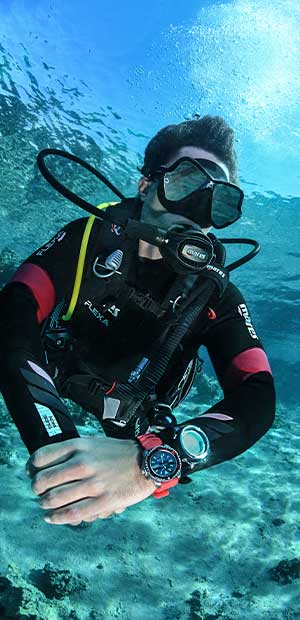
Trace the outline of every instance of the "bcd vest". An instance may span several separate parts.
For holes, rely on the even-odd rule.
[[[154,299],[149,292],[145,294],[135,288],[135,267],[137,256],[137,243],[127,238],[120,221],[125,223],[128,218],[140,219],[141,201],[137,199],[126,199],[117,207],[108,207],[106,211],[111,219],[96,225],[98,234],[91,234],[82,268],[82,277],[79,287],[78,296],[70,312],[71,302],[67,300],[67,307],[61,303],[55,309],[44,326],[43,333],[46,350],[55,349],[61,351],[63,362],[68,356],[72,358],[72,326],[83,326],[87,307],[101,323],[101,328],[105,329],[116,321],[120,312],[130,304],[135,305],[151,316],[159,324],[158,339],[163,340],[163,334],[170,326],[178,323],[192,297],[196,296],[198,283],[204,279],[196,275],[175,277],[173,282],[161,303]],[[61,394],[79,403],[98,417],[106,433],[115,436],[114,425],[118,426],[118,437],[132,437],[132,424],[134,423],[134,435],[144,432],[148,426],[147,415],[158,407],[157,388],[153,385],[153,392],[134,413],[127,398],[120,404],[123,395],[113,394],[113,384],[99,373],[84,368],[84,371],[68,377],[59,386]],[[184,344],[185,336],[176,348],[167,372],[170,378],[169,385],[165,384],[165,393],[159,397],[159,404],[173,409],[187,394],[192,384],[197,367],[197,350],[186,354]],[[118,272],[108,277],[98,277],[99,273],[103,275],[103,267],[107,258],[117,250],[124,254]],[[128,383],[135,384],[152,356],[145,350],[138,364],[133,367],[129,376]],[[99,405],[100,398],[104,396],[104,407],[102,411]],[[203,324],[207,322],[207,311],[203,316]],[[216,239],[216,251],[222,252]],[[214,302],[218,301],[215,294]]]

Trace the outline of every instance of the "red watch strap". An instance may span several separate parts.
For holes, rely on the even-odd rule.
[[[166,496],[169,495],[169,491],[167,489],[177,485],[178,483],[178,478],[174,478],[174,479],[162,483],[161,486],[156,489],[152,495],[156,498],[158,499]]]
[[[149,433],[147,434],[143,434],[136,437],[136,438],[140,443],[144,449],[149,450],[152,448],[163,444],[162,440],[154,434]]]

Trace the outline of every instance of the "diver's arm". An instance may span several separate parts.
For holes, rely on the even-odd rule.
[[[207,468],[233,458],[246,451],[268,431],[273,424],[275,412],[275,394],[273,378],[269,372],[260,372],[252,375],[236,388],[232,394],[227,396],[221,401],[215,404],[200,417],[189,420],[188,424],[194,424],[202,429],[206,434],[210,443],[210,452],[206,460],[196,465],[194,469],[185,472],[186,474]],[[187,422],[177,426],[185,426]]]
[[[176,430],[192,423],[205,431],[210,443],[210,451],[208,457],[191,468],[184,465],[183,476],[233,458],[247,450],[266,433],[273,423],[275,412],[275,395],[274,384],[269,364],[261,342],[256,335],[243,298],[237,288],[231,284],[227,294],[217,309],[217,318],[201,339],[207,348],[224,393],[224,398],[197,417],[176,426]],[[178,449],[178,444],[174,439],[174,431],[166,429],[158,433],[162,440]]]
[[[0,388],[10,414],[17,427],[21,437],[30,454],[42,446],[79,436],[75,426],[68,414],[67,409],[61,400],[53,383],[47,372],[45,360],[43,353],[38,322],[36,314],[37,304],[32,294],[24,284],[14,283],[4,288],[0,295],[0,324],[2,333],[0,359]]]
[[[53,382],[48,373],[41,338],[39,325],[53,309],[56,299],[68,293],[73,283],[84,222],[78,220],[68,225],[49,242],[27,259],[16,272],[11,280],[0,293],[0,388],[9,411],[19,431],[22,440],[30,453],[47,444],[54,443],[79,436],[64,404],[61,400]]]

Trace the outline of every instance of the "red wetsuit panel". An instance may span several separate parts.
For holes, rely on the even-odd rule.
[[[17,282],[25,284],[31,291],[38,305],[37,316],[39,324],[47,317],[54,307],[56,296],[55,290],[52,282],[47,272],[37,265],[29,263],[25,263],[18,269],[12,278],[10,282]]]
[[[256,347],[244,351],[235,356],[225,374],[223,380],[223,386],[226,391],[231,391],[243,381],[252,375],[259,372],[266,371],[272,374],[272,372],[265,352],[261,349]]]

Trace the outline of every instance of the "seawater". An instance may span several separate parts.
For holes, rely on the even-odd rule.
[[[53,190],[40,175],[35,160],[40,149],[57,148],[70,151],[102,171],[126,196],[135,196],[145,147],[153,135],[163,126],[203,114],[222,115],[235,131],[240,180],[245,196],[242,219],[219,236],[256,238],[262,247],[259,255],[231,275],[245,296],[256,329],[265,346],[276,381],[277,413],[273,428],[252,449],[232,461],[194,475],[193,484],[177,488],[166,501],[147,500],[115,518],[79,528],[45,525],[23,473],[28,455],[2,403],[1,407],[1,477],[5,492],[1,497],[1,528],[3,532],[0,560],[1,575],[11,578],[0,598],[1,617],[74,618],[122,618],[138,620],[154,613],[157,619],[300,619],[299,575],[296,566],[287,583],[272,579],[270,571],[282,561],[300,560],[299,535],[299,205],[300,123],[299,108],[300,64],[300,9],[296,0],[284,2],[264,0],[166,2],[132,2],[33,0],[2,0],[0,10],[0,281],[3,286],[23,259],[53,236],[66,223],[85,214]],[[113,193],[77,165],[52,159],[52,170],[74,191],[94,204],[116,199]],[[177,412],[179,421],[193,416],[223,397],[207,355],[201,350],[206,365],[203,374]],[[96,432],[91,419],[70,405],[76,423],[85,433]],[[236,258],[245,248],[228,249],[228,262]],[[9,586],[16,606],[10,609],[5,595]],[[16,588],[21,586],[23,600],[16,603]],[[49,588],[49,581],[68,586]]]

